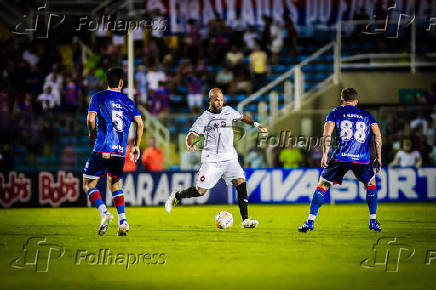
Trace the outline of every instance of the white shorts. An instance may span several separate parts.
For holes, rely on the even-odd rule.
[[[196,186],[201,188],[208,189],[214,187],[220,178],[224,178],[227,184],[228,185],[232,185],[231,181],[234,179],[243,178],[245,179],[245,175],[242,168],[237,160],[227,160],[229,161],[211,162],[202,163],[201,167],[198,172]]]

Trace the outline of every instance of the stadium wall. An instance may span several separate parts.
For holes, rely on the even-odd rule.
[[[0,203],[3,208],[14,207],[57,207],[90,206],[85,193],[81,189],[81,172],[10,172],[7,180],[0,172]],[[317,168],[302,168],[298,169],[245,169],[250,203],[282,204],[309,203],[318,181],[321,170]],[[126,203],[130,206],[155,206],[162,205],[166,200],[171,192],[194,185],[198,174],[193,171],[165,171],[163,172],[138,172],[126,174],[123,183]],[[411,168],[383,168],[381,172],[376,178],[379,200],[400,202],[409,201],[436,201],[436,167],[415,169]],[[345,176],[343,184],[334,186],[327,195],[326,202],[345,203],[364,202],[366,191],[363,185],[350,173]],[[216,186],[203,197],[182,200],[182,204],[229,204],[236,203],[236,192],[232,186],[228,186],[221,179]],[[105,179],[102,179],[98,186],[107,205],[112,205],[111,195],[106,195]]]
[[[346,72],[341,74],[341,88],[349,87],[353,87],[357,89],[360,96],[359,102],[362,104],[399,104],[399,90],[413,88],[424,89],[430,91],[432,85],[436,79],[436,73],[432,72],[422,72],[413,74],[409,72]],[[330,106],[334,101],[338,102],[338,94],[333,96]]]

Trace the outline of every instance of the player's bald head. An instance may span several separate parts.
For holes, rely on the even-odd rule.
[[[213,89],[209,90],[209,99],[210,101],[217,97],[221,95],[223,95],[221,89],[217,88],[211,88]]]
[[[209,110],[215,113],[220,113],[223,106],[224,98],[222,91],[218,88],[214,88],[209,91]]]

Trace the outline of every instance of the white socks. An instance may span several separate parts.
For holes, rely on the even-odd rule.
[[[122,224],[120,223],[122,220],[126,220],[126,214],[124,213],[120,213],[119,215],[118,213],[118,218],[119,224]]]
[[[102,219],[108,211],[106,207],[106,205],[102,204],[99,208],[98,206],[98,210],[101,216]]]

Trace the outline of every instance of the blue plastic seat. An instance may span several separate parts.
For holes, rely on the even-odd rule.
[[[174,121],[177,123],[186,123],[188,121],[188,117],[184,116],[179,116],[175,117]]]

